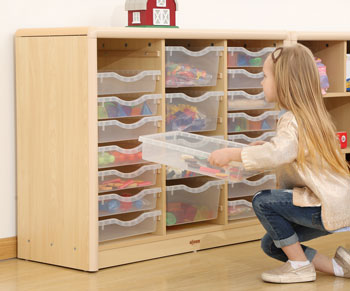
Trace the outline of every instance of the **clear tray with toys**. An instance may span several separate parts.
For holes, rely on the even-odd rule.
[[[262,92],[258,94],[253,95],[248,93],[244,91],[230,91],[227,93],[228,103],[228,110],[230,111],[243,110],[266,109],[270,109],[275,107],[275,104],[266,102],[264,92]]]
[[[167,166],[166,169],[166,174],[167,172],[166,179],[166,180],[170,180],[181,179],[189,178],[201,176],[200,174],[186,170],[184,170],[172,167]]]
[[[279,111],[267,111],[258,116],[251,116],[245,113],[228,113],[228,132],[231,133],[247,132],[254,131],[268,131],[275,130],[276,128]]]
[[[252,206],[252,203],[246,200],[241,199],[243,200],[240,200],[228,201],[228,220],[234,220],[238,219],[254,217],[256,216]]]
[[[129,70],[123,71],[103,72],[97,73],[98,83],[98,95],[126,94],[127,93],[151,92],[155,92],[156,82],[159,78],[162,73],[158,70],[135,71]]]
[[[166,203],[167,212],[166,215],[166,225],[171,226],[202,221],[216,219],[217,217],[221,185],[224,185],[225,181],[219,180],[209,181],[199,187],[192,187],[180,184],[181,185],[167,186],[166,189],[167,196]]]
[[[254,51],[248,50],[246,48],[242,47],[228,47],[228,67],[262,67],[266,59],[275,49],[274,47],[266,47],[262,49],[258,50],[254,49]]]
[[[162,97],[161,94],[150,94],[148,95],[144,95],[134,100],[129,101],[123,100],[115,96],[107,97],[102,97],[98,98],[98,119],[106,119],[117,118],[134,117],[149,116],[156,115],[157,111],[157,105]]]
[[[166,52],[166,88],[175,87],[189,87],[212,86],[216,85],[218,75],[219,59],[224,50],[224,46],[213,46],[207,47],[199,51],[191,51],[181,46],[168,46],[165,48]]]
[[[141,164],[147,162],[142,159],[142,145],[137,146],[129,149],[122,148],[115,145],[109,146],[98,147],[98,165],[99,169],[106,168],[121,166],[137,164]]]
[[[269,174],[264,176],[258,180],[254,181],[246,180],[244,180],[238,183],[229,183],[228,188],[228,193],[229,198],[234,198],[241,197],[252,196],[258,192],[259,191],[266,189],[275,189],[276,187],[276,175],[272,174]]]
[[[191,97],[183,93],[174,93],[166,94],[166,131],[181,131],[192,132],[211,131],[217,129],[217,119],[220,99],[224,96],[224,92],[217,91],[207,92],[193,91],[195,92],[191,92]],[[192,97],[192,96],[200,95],[197,97]]]
[[[137,170],[132,172],[128,173],[121,172],[117,170],[113,170],[99,171],[98,175],[99,193],[134,188],[151,186],[155,184],[157,175],[157,170],[161,168],[161,165],[157,164],[147,165],[143,166]]]
[[[257,73],[251,73],[243,69],[229,69],[227,70],[228,74],[228,89],[245,89],[262,88],[262,87],[261,83],[264,77],[264,73],[263,72]]]
[[[147,212],[143,213],[137,217],[130,220],[123,220],[115,218],[112,218],[99,221],[99,242],[107,241],[117,239],[138,235],[155,232],[158,218],[162,215],[160,210],[153,210],[155,211]]]
[[[143,159],[149,161],[174,167],[225,180],[235,182],[239,181],[257,174],[257,172],[245,170],[242,163],[236,162],[231,162],[226,168],[216,167],[209,164],[208,159],[211,153],[216,150],[226,148],[235,148],[245,146],[244,145],[211,137],[176,131],[144,136],[140,136],[139,141],[143,142],[142,147]]]
[[[233,142],[249,145],[251,143],[259,141],[263,141],[267,142],[271,140],[276,134],[277,133],[273,131],[271,132],[265,132],[262,134],[256,137],[250,137],[244,134],[238,134],[228,135],[228,140],[232,141]]]
[[[138,211],[151,210],[156,207],[157,196],[161,192],[161,188],[153,188],[151,189],[145,189],[141,191],[135,195],[124,193],[121,195],[114,193],[102,195],[98,196],[99,204],[99,217],[109,216],[112,215]]]

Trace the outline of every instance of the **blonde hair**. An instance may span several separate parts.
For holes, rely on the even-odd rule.
[[[317,160],[317,155],[323,158],[333,170],[342,175],[349,175],[349,167],[340,149],[339,143],[336,136],[336,129],[325,106],[321,92],[321,88],[319,74],[312,52],[306,47],[300,44],[283,47],[278,57],[274,58],[274,74],[277,92],[277,102],[280,107],[290,111],[294,114],[298,125],[299,146],[297,160],[298,165],[303,169],[306,162],[305,155],[305,149],[307,149],[312,163],[319,167],[323,167],[323,160]]]

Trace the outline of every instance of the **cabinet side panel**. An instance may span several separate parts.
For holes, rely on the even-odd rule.
[[[89,86],[89,47],[89,39],[84,36],[64,36],[60,37],[16,37],[17,125],[17,182],[18,204],[18,257],[31,260],[86,270],[96,270],[97,261],[90,249],[97,249],[97,221],[97,181],[91,181],[93,171],[97,175],[97,168],[90,160],[94,158],[93,152],[97,153],[97,115],[96,110],[90,109],[93,105],[92,98],[96,98],[96,86]],[[89,129],[95,119],[95,125],[90,133]]]

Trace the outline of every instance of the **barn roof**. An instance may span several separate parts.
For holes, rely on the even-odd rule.
[[[148,0],[126,0],[125,5],[125,9],[126,11],[133,10],[146,10],[147,8],[147,4]],[[178,5],[177,0],[174,0],[176,5],[176,10],[178,10]]]

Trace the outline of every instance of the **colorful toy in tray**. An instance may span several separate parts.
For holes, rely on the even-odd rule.
[[[100,167],[104,166],[105,167],[110,165],[112,166],[129,164],[127,163],[134,164],[143,161],[142,158],[142,151],[132,154],[127,154],[121,153],[117,151],[111,151],[109,152],[100,152],[98,155],[98,166]]]
[[[247,66],[260,67],[263,65],[263,60],[261,57],[257,57],[253,58],[250,56],[240,53],[236,53],[236,59],[233,59],[233,63],[231,64],[232,66],[243,67]]]
[[[229,218],[230,218],[247,214],[254,214],[254,213],[251,207],[248,206],[243,204],[241,204],[236,205],[229,205],[228,208],[228,214]]]
[[[197,107],[186,104],[181,104],[175,105],[171,104],[167,104],[166,113],[166,131],[184,131],[188,132],[193,131],[199,131],[206,127],[206,117],[203,113],[199,112]]]
[[[268,130],[272,129],[268,122],[266,120],[258,121],[253,121],[243,118],[237,118],[234,122],[232,126],[234,130],[234,132],[249,131],[253,131]]]
[[[215,211],[211,210],[205,205],[201,206],[195,205],[179,202],[172,202],[167,204],[166,223],[167,226],[172,226],[172,225],[188,223],[199,221],[207,220],[216,218],[216,214]]]
[[[98,119],[115,118],[127,117],[140,116],[145,116],[152,115],[152,112],[146,102],[144,103],[133,106],[127,106],[119,104],[115,102],[103,102],[105,103],[101,103],[98,107]]]
[[[191,170],[192,169],[197,171],[199,170],[202,174],[214,176],[218,178],[223,179],[229,178],[231,180],[235,180],[239,181],[243,179],[242,178],[239,168],[233,166],[229,166],[225,168],[215,167],[211,165],[210,164],[207,159],[208,158],[196,157],[192,155],[184,154],[180,157],[186,162],[188,168]]]
[[[121,190],[123,189],[139,187],[144,187],[152,185],[152,182],[148,181],[139,180],[125,179],[116,178],[116,179],[107,180],[107,181],[100,182],[99,186],[99,190],[100,192],[109,191]]]
[[[170,167],[168,165],[167,170],[167,174],[166,179],[170,180],[173,179],[179,179],[184,178],[195,177],[199,175],[199,174],[186,170],[184,170],[176,168]]]
[[[99,211],[101,212],[105,212],[113,214],[119,211],[120,212],[124,212],[130,210],[131,208],[140,209],[142,209],[146,204],[148,202],[141,199],[134,201],[130,202],[124,201],[120,201],[116,199],[110,199],[112,200],[103,201],[99,201]],[[132,194],[128,194],[126,193],[121,196],[125,197],[129,197],[133,195]]]
[[[213,76],[205,71],[206,70],[201,70],[192,66],[188,64],[179,64],[170,62],[166,64],[166,85],[171,87],[175,87],[179,86],[183,87],[190,86],[188,87],[195,86],[204,86],[207,84],[209,84]]]

